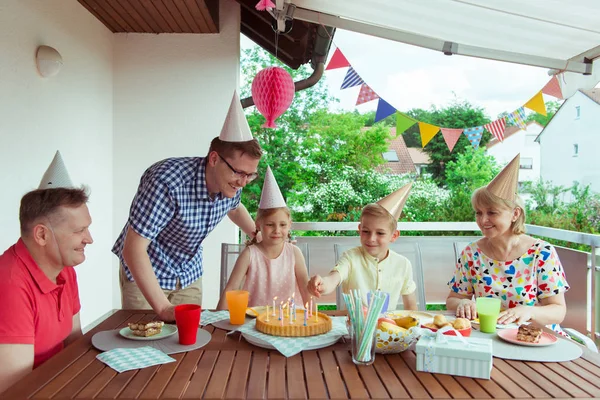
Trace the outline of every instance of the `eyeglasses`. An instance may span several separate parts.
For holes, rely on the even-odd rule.
[[[222,161],[226,164],[233,173],[234,177],[238,179],[244,179],[244,178],[249,182],[253,181],[254,180],[258,177],[258,173],[254,172],[249,174],[242,172],[238,171],[231,166],[219,153],[218,155]]]

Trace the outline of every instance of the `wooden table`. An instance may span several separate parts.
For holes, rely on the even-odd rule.
[[[27,376],[3,394],[2,398],[35,398],[40,399],[63,398],[267,398],[545,398],[600,397],[600,359],[597,354],[585,350],[582,358],[566,363],[548,363],[509,361],[495,358],[491,380],[485,380],[417,372],[415,352],[409,351],[393,355],[377,355],[375,363],[368,367],[357,367],[352,363],[348,343],[339,343],[321,350],[307,351],[287,359],[275,351],[270,351],[250,345],[237,334],[225,336],[226,332],[209,326],[205,328],[212,333],[212,341],[202,349],[173,355],[177,362],[119,374],[94,358],[100,353],[91,346],[91,337],[98,331],[120,328],[131,322],[152,320],[155,316],[142,311],[121,310],[109,317],[101,324]]]

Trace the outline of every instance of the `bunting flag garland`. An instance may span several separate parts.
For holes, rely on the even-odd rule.
[[[450,152],[452,152],[463,131],[463,129],[441,128],[441,132]]]
[[[360,92],[357,99],[356,105],[359,105],[379,98],[379,97],[367,84],[363,83],[361,87]]]
[[[529,100],[524,106],[544,116],[548,116],[547,115],[545,104],[543,98],[542,91],[539,91],[536,95]]]
[[[481,140],[483,131],[483,126],[478,126],[480,127],[476,127],[464,129],[464,132],[463,132],[470,142],[474,149],[477,149]]]
[[[488,124],[484,125],[484,128],[494,136],[498,141],[502,142],[504,139],[504,133],[506,125],[506,121],[504,117],[499,119]]]
[[[542,89],[542,93],[555,97],[559,99],[563,99],[562,91],[557,76],[553,76],[550,80]]]
[[[377,108],[375,117],[374,122],[375,123],[395,113],[396,111],[397,110],[383,99],[379,97],[379,100]]]
[[[508,121],[517,126],[523,129],[526,129],[525,117],[526,118],[524,109],[525,108],[521,107],[511,113],[506,117]]]
[[[346,58],[339,49],[340,48],[337,48],[329,62],[329,63],[325,70],[329,70],[348,67],[350,66],[350,64]]]
[[[437,126],[422,122],[418,122],[419,126],[422,144],[423,149],[435,135],[439,132],[440,128]]]
[[[349,67],[349,68],[344,79],[342,83],[341,89],[344,89],[357,86],[363,84],[364,82],[362,79],[355,70],[351,67]]]
[[[416,123],[418,121],[402,113],[398,112],[397,111],[396,126],[396,135],[398,135],[404,133],[405,131]]]

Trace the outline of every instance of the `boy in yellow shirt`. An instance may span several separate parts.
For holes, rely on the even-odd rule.
[[[397,229],[397,223],[413,183],[410,183],[375,203],[365,206],[362,211],[358,229],[360,236],[361,246],[348,250],[342,255],[334,269],[325,278],[315,274],[308,282],[308,289],[310,293],[317,297],[328,294],[335,290],[338,285],[342,284],[342,290],[345,294],[354,289],[359,289],[363,295],[363,302],[367,301],[366,296],[369,291],[380,290],[389,294],[389,304],[392,310],[396,308],[400,295],[405,310],[417,310],[416,291],[416,285],[413,280],[411,263],[407,258],[389,249],[389,244],[393,242],[398,238],[400,233]]]

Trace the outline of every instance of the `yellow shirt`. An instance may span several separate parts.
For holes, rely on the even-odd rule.
[[[360,246],[344,252],[333,270],[339,272],[341,279],[342,290],[345,294],[354,289],[361,290],[365,304],[367,300],[366,295],[369,291],[379,290],[389,293],[389,310],[396,310],[400,295],[407,295],[413,293],[417,287],[412,276],[412,265],[407,258],[389,249],[388,257],[379,262]]]

